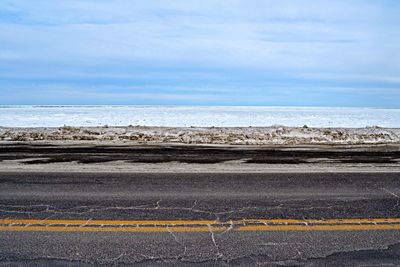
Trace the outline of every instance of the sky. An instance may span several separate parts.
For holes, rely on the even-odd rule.
[[[273,106],[339,106],[400,108],[400,0],[230,0],[183,0],[179,1],[95,0],[0,0],[0,104],[57,105],[81,104],[144,105],[240,105]]]

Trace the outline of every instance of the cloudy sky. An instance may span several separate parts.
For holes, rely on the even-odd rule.
[[[400,107],[400,0],[300,0],[217,0],[147,1],[125,0],[34,0],[1,0],[0,5],[0,104],[150,104],[207,105],[349,106]]]

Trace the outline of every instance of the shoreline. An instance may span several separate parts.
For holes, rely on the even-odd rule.
[[[161,127],[139,126],[112,126],[90,127],[74,127],[70,126],[58,127],[13,128],[5,127],[0,127],[0,142],[53,142],[57,141],[76,142],[82,142],[124,144],[173,144],[224,145],[265,146],[282,145],[286,146],[297,145],[369,145],[392,144],[400,144],[400,128],[382,128],[378,127],[356,128],[330,128],[290,127],[277,125],[269,127]]]

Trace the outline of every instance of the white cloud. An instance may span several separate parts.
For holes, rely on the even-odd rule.
[[[400,73],[400,54],[397,47],[400,42],[398,31],[400,24],[400,5],[398,1],[349,0],[327,1],[256,0],[252,1],[237,0],[227,1],[208,0],[202,1],[135,1],[127,0],[111,1],[87,0],[53,1],[49,0],[25,1],[4,0],[0,4],[0,57],[1,77],[10,79],[22,75],[26,77],[72,79],[98,77],[123,79],[147,76],[148,81],[170,75],[179,76],[179,69],[190,68],[209,74],[218,68],[218,75],[225,72],[228,77],[233,69],[242,71],[244,77],[254,72],[265,72],[265,78],[258,74],[256,83],[266,82],[273,75],[281,76],[284,84],[284,78],[303,77],[317,79],[322,87],[325,80],[334,79],[341,81],[359,77],[376,81],[398,80]],[[211,84],[219,78],[205,78],[204,83]],[[187,82],[191,76],[181,77],[181,82]],[[137,71],[141,67],[148,69],[148,73]],[[169,69],[175,69],[175,73],[164,73]],[[237,87],[246,84],[245,77]],[[215,84],[216,90],[224,87],[220,84]],[[110,73],[103,73],[106,67]],[[385,77],[380,80],[373,77]]]

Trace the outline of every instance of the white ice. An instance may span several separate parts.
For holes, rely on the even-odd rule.
[[[65,125],[74,126],[98,126],[102,125],[119,126],[133,125],[152,126],[183,127],[195,126],[202,127],[236,127],[281,125],[294,127],[306,125],[313,127],[358,127],[376,126],[394,128],[400,128],[400,109],[352,108],[308,107],[229,107],[179,106],[0,106],[0,126],[9,127],[57,127]]]

